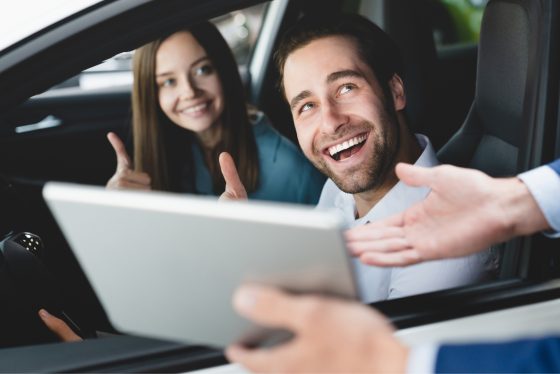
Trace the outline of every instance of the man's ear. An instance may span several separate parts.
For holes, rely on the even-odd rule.
[[[389,86],[392,93],[395,110],[398,111],[403,110],[406,106],[406,98],[404,86],[403,82],[399,75],[394,74],[389,82]]]

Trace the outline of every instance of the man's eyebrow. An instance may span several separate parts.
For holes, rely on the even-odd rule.
[[[329,84],[343,78],[347,78],[351,77],[354,78],[365,79],[365,76],[361,72],[349,69],[345,70],[334,72],[328,75],[326,80],[327,84]],[[305,90],[300,93],[293,98],[290,102],[290,107],[292,111],[295,108],[299,102],[311,96],[311,91]]]
[[[349,70],[345,70],[334,72],[328,75],[326,81],[328,84],[336,81],[343,78],[356,78],[365,79],[365,77],[361,72],[354,70],[353,70],[347,69]]]
[[[290,106],[291,110],[295,110],[294,109],[300,101],[301,101],[311,96],[311,92],[307,90],[301,92],[293,98],[290,102]]]

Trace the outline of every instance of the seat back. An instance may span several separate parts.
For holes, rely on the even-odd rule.
[[[538,61],[534,60],[539,43],[539,25],[542,15],[541,0],[489,0],[482,21],[478,57],[475,96],[470,110],[461,128],[442,148],[437,154],[441,162],[475,168],[493,176],[502,176],[515,175],[519,170],[519,160],[520,152],[530,121],[531,114],[534,110],[536,89],[530,85],[538,84],[529,78],[538,70]]]
[[[471,108],[462,126],[446,144],[437,152],[440,162],[478,169],[492,176],[498,177],[514,175],[527,168],[532,143],[531,138],[536,130],[539,96],[539,74],[544,65],[541,54],[544,49],[545,8],[550,8],[550,0],[490,0],[485,10],[482,22],[478,55],[475,95]],[[500,255],[500,278],[507,278],[519,274],[517,269],[524,241],[514,240],[493,247]]]

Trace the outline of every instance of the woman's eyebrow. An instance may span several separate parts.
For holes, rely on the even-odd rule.
[[[203,61],[208,60],[210,60],[210,58],[206,55],[199,58],[193,62],[191,63],[190,67],[192,67],[198,64]],[[165,71],[166,72],[156,73],[156,77],[161,77],[168,76],[173,74],[173,72],[169,72]]]
[[[210,59],[207,55],[203,56],[193,62],[192,62],[190,66],[192,67],[192,66],[196,65],[205,60],[210,60]]]

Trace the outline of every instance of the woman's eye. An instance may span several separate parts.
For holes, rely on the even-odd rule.
[[[207,75],[211,74],[214,70],[212,66],[210,65],[204,65],[197,68],[196,67],[195,74],[198,76],[203,75]]]
[[[175,81],[176,80],[172,78],[168,78],[160,82],[160,86],[163,87],[169,87],[174,85]]]

